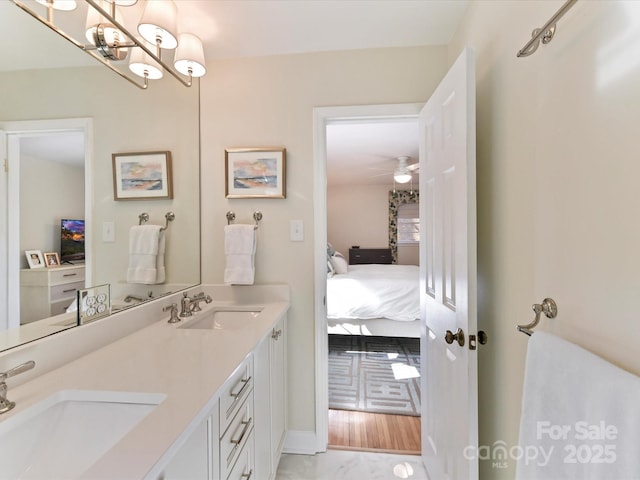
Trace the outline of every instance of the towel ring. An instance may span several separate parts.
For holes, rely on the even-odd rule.
[[[558,312],[557,305],[553,299],[549,298],[545,298],[541,304],[534,304],[532,308],[536,315],[533,321],[526,325],[518,325],[517,328],[518,331],[524,333],[530,337],[533,333],[532,329],[536,327],[540,320],[541,313],[544,313],[547,318],[551,319],[556,317]]]

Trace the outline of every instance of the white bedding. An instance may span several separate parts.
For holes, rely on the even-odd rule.
[[[349,265],[347,274],[336,274],[327,279],[327,316],[331,319],[363,319],[384,318],[400,321],[412,321],[418,319],[420,315],[419,306],[419,271],[417,266],[411,265],[388,265],[373,264],[369,265]]]

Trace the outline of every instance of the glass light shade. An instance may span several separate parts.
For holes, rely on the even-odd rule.
[[[46,0],[35,0],[39,3],[46,6],[51,6],[54,10],[70,11],[74,10],[77,6],[76,0],[54,0],[50,1]]]
[[[173,0],[147,0],[145,8],[138,27],[138,31],[143,38],[154,45],[160,40],[160,47],[164,49],[175,49],[178,44],[176,35],[177,29],[177,9]]]
[[[143,50],[138,47],[132,49],[129,66],[130,70],[135,74],[141,77],[146,77],[152,80],[163,78],[163,73],[161,65],[157,62]],[[152,45],[145,45],[151,50],[156,47]]]
[[[121,42],[126,38],[122,32],[112,25],[95,9],[89,6],[87,16],[85,28],[85,36],[88,41],[95,46],[94,35],[94,30],[99,24],[103,24],[105,38],[109,44],[113,44],[117,40]],[[107,5],[108,0],[100,0],[98,3],[105,11],[110,12],[109,4]],[[121,24],[123,24],[122,14],[117,10],[114,18]]]
[[[412,177],[410,173],[404,172],[396,172],[398,173],[394,173],[394,180],[399,183],[406,183],[410,181]]]
[[[195,35],[188,33],[182,33],[179,37],[179,42],[176,51],[174,65],[177,71],[185,75],[189,75],[189,69],[192,77],[200,77],[205,75],[206,70],[203,47],[201,40]]]
[[[137,3],[138,0],[106,0],[107,2],[117,4],[115,5],[124,6],[131,6]]]

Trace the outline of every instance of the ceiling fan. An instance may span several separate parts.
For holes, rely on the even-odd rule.
[[[419,163],[407,164],[407,161],[411,158],[407,156],[402,156],[397,158],[398,164],[393,174],[394,176],[394,180],[399,183],[405,183],[409,182],[412,178],[412,172],[419,171]]]

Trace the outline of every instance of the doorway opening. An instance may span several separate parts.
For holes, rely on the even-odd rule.
[[[317,234],[317,266],[322,255],[322,269],[316,268],[320,287],[316,298],[321,304],[316,319],[318,352],[317,375],[317,417],[319,449],[333,448],[419,455],[421,450],[420,385],[420,356],[418,244],[397,243],[397,217],[390,222],[390,201],[393,193],[405,197],[418,190],[417,173],[413,171],[409,182],[401,184],[393,180],[399,164],[398,157],[409,157],[409,165],[418,164],[418,140],[417,117],[421,104],[359,107],[337,107],[316,110],[316,154],[317,178],[327,186],[317,193],[322,218],[316,218]],[[359,318],[379,315],[354,312],[342,319],[333,307],[338,307],[332,282],[350,283],[349,274],[371,276],[371,269],[405,267],[409,270],[415,292],[415,313],[409,313],[400,306],[390,304],[383,291],[368,300],[365,295],[345,292],[344,299],[360,297],[366,307],[374,303],[387,304],[387,311],[376,318]],[[386,273],[379,273],[387,285],[394,285]],[[369,255],[382,255],[372,259]]]

